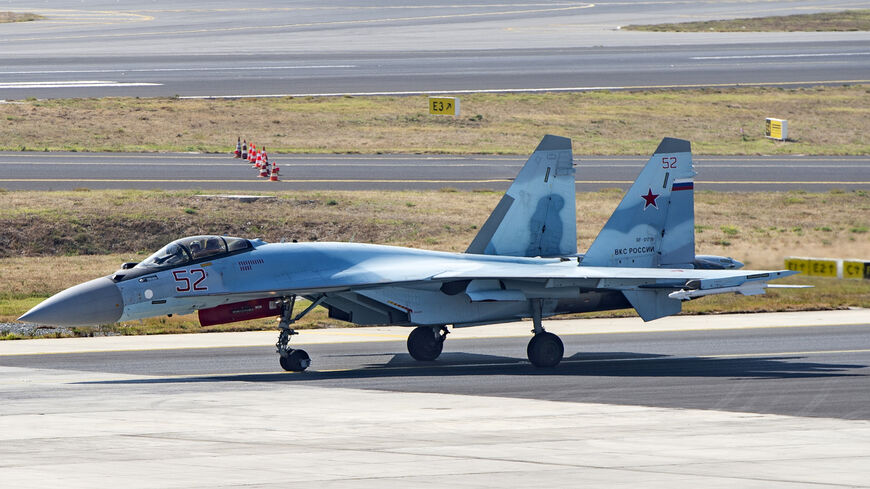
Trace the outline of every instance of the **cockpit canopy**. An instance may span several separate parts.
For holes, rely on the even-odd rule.
[[[194,262],[209,258],[214,258],[251,248],[251,244],[247,239],[234,237],[204,235],[181,238],[168,244],[138,264],[133,268],[158,269],[178,267],[190,262]]]

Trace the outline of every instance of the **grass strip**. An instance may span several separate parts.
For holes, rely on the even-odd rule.
[[[870,30],[870,9],[859,9],[834,12],[734,19],[648,25],[633,25],[623,26],[622,29],[628,30],[662,32],[790,32],[865,31]]]
[[[5,11],[0,11],[0,23],[26,22],[44,19],[45,17],[37,14],[29,13],[21,13]]]
[[[302,153],[346,153],[527,154],[547,132],[572,138],[576,154],[647,155],[665,135],[692,140],[695,154],[720,155],[770,154],[870,155],[870,140],[865,136],[870,115],[870,86],[852,85],[802,88],[755,87],[529,94],[469,94],[461,97],[463,114],[459,117],[429,116],[426,96],[388,97],[342,97],[215,100],[193,100],[169,98],[127,98],[28,100],[0,105],[0,150],[69,151],[189,151],[219,153],[234,150],[237,135],[275,152]],[[783,142],[764,138],[765,117],[788,119],[790,140]]]

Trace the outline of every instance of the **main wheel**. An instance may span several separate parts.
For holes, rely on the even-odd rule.
[[[421,326],[414,329],[410,334],[407,341],[407,347],[410,354],[413,358],[419,361],[431,361],[436,359],[442,352],[444,340],[443,337],[430,327]]]
[[[300,372],[305,370],[310,364],[310,356],[303,350],[299,349],[295,349],[290,351],[286,357],[282,355],[279,357],[279,361],[282,368],[287,371],[291,371]]]
[[[535,335],[530,341],[527,348],[527,353],[529,361],[536,367],[545,367],[552,368],[559,364],[564,354],[564,347],[562,341],[557,335],[547,332],[543,332]]]

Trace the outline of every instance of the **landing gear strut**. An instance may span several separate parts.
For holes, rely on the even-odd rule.
[[[545,367],[552,368],[559,364],[564,354],[564,347],[562,341],[557,335],[545,331],[542,325],[542,301],[534,298],[531,302],[532,316],[534,328],[533,330],[534,336],[528,343],[527,352],[529,361],[536,367]]]
[[[446,337],[449,332],[445,326],[435,326],[433,327],[421,326],[414,329],[410,334],[407,341],[407,347],[410,354],[413,358],[419,361],[430,361],[434,360],[441,354]]]
[[[282,311],[279,326],[280,333],[276,346],[277,352],[280,356],[279,361],[282,368],[287,371],[301,372],[308,368],[311,362],[309,355],[303,349],[294,349],[289,347],[290,338],[298,333],[290,327],[294,323],[300,319],[322,302],[323,296],[314,301],[311,305],[294,317],[293,313],[296,297],[296,295],[281,299],[282,305]]]

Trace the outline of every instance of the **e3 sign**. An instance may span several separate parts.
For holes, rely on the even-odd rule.
[[[457,116],[460,114],[459,99],[451,97],[429,97],[429,113],[435,115],[448,115]]]

